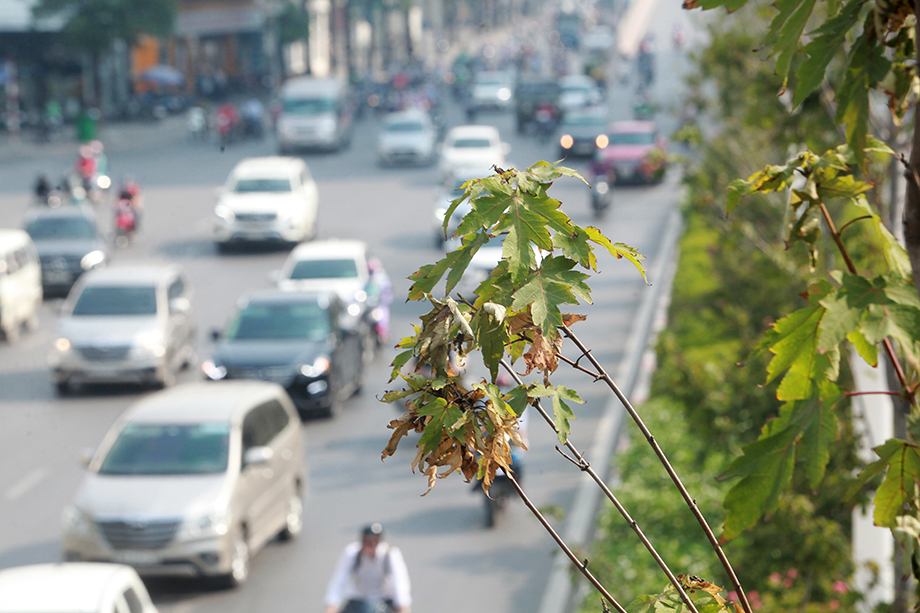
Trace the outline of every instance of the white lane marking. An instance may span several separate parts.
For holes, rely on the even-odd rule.
[[[17,499],[25,494],[43,480],[48,474],[48,469],[43,467],[35,469],[27,474],[5,492],[5,500],[12,501]]]

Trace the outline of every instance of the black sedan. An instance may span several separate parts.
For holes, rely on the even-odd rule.
[[[98,229],[94,213],[90,207],[79,205],[56,207],[34,207],[27,212],[25,219],[25,229],[35,245],[41,264],[43,290],[45,295],[66,295],[79,277],[85,272],[105,265],[108,259],[108,249],[105,241]]]
[[[335,293],[290,291],[271,289],[247,294],[240,299],[229,324],[223,334],[215,331],[213,335],[217,343],[212,356],[201,365],[206,378],[213,380],[230,379],[258,379],[276,382],[285,387],[303,417],[312,414],[332,416],[344,400],[360,390],[364,371],[363,349],[366,336],[370,333],[364,320],[349,313],[347,307]]]

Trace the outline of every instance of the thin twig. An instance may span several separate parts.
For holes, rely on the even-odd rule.
[[[561,328],[565,336],[571,340],[587,357],[591,363],[602,375],[603,379],[618,398],[658,457],[663,466],[699,523],[732,583],[746,613],[753,613],[751,606],[737,576],[732,567],[718,540],[704,517],[660,447],[634,408],[613,380],[594,357],[587,353],[587,348],[567,326],[563,324]]]
[[[564,444],[576,459],[563,455],[583,471],[588,474],[613,504],[658,564],[677,591],[681,599],[692,613],[698,613],[698,611],[681,584],[668,567],[666,563],[643,532],[636,521],[632,518],[607,485],[568,439]],[[540,414],[554,432],[558,432],[553,419],[543,408],[539,398],[531,402],[533,407]],[[523,381],[506,360],[502,359],[500,363],[518,385],[524,385]],[[594,361],[593,357],[589,356],[589,360]]]
[[[622,613],[627,613],[626,609],[621,606],[609,593],[606,589],[593,575],[587,568],[587,561],[580,561],[532,502],[526,495],[517,480],[510,474],[506,472],[504,473],[516,490],[518,494],[525,504],[537,518],[551,536],[576,567],[592,584],[616,610]]]

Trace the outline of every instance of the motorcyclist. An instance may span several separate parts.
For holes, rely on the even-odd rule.
[[[340,556],[327,588],[325,598],[325,613],[376,613],[378,605],[383,604],[389,613],[409,613],[411,604],[410,583],[407,567],[399,549],[383,540],[383,528],[378,522],[364,528],[361,533],[361,540],[347,545]]]
[[[220,106],[215,113],[216,125],[221,142],[221,144],[225,144],[231,140],[236,130],[240,120],[238,111],[235,105],[227,103]]]
[[[92,181],[98,169],[98,162],[90,145],[86,144],[80,146],[78,158],[76,164],[76,170],[80,177],[84,191],[88,194],[92,188]]]
[[[34,188],[34,192],[37,204],[48,204],[52,189],[52,186],[46,175],[42,173],[38,175]]]
[[[253,136],[262,137],[264,115],[265,111],[263,103],[257,98],[253,97],[244,102],[241,108],[241,116],[245,133]]]
[[[139,229],[141,214],[144,206],[143,195],[139,185],[131,174],[126,174],[123,178],[119,191],[119,196],[116,205],[116,216],[129,211],[133,218],[132,230],[135,232]]]

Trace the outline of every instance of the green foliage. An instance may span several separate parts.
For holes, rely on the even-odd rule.
[[[560,330],[585,318],[562,311],[563,306],[592,301],[586,280],[597,265],[596,247],[633,264],[644,277],[641,254],[627,244],[613,243],[594,227],[582,228],[572,222],[547,193],[553,182],[562,177],[581,178],[574,170],[541,161],[525,171],[496,169],[498,174],[465,183],[462,195],[451,203],[446,218],[466,199],[472,207],[457,229],[462,245],[434,264],[424,266],[410,277],[409,300],[428,300],[432,306],[412,335],[398,343],[403,350],[394,361],[390,381],[401,379],[404,388],[386,392],[383,402],[405,402],[408,412],[389,426],[394,432],[382,456],[393,455],[402,437],[412,431],[422,432],[413,466],[428,476],[430,489],[438,479],[459,471],[468,480],[478,475],[488,490],[497,469],[510,469],[510,443],[524,445],[516,428],[517,418],[526,407],[544,397],[549,401],[559,442],[565,445],[575,414],[571,405],[583,403],[577,392],[564,386],[552,386],[548,377],[557,369],[562,342]],[[496,236],[503,239],[502,260],[476,290],[476,296],[436,299],[430,294],[444,278],[447,295],[456,288],[477,251]],[[535,371],[542,374],[542,381],[521,384],[505,393],[495,385],[501,363],[513,364],[523,358],[526,376]],[[457,366],[473,352],[480,354],[491,379],[469,385],[464,381]]]

